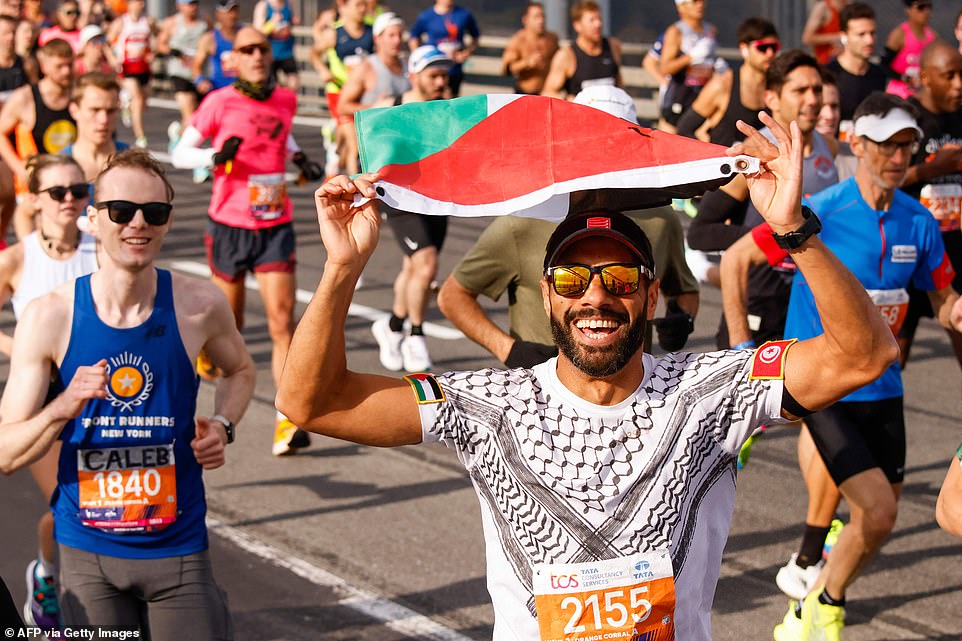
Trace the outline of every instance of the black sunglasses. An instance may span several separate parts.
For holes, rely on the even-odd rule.
[[[126,224],[132,221],[137,211],[142,211],[146,223],[152,226],[160,226],[167,223],[173,208],[172,203],[157,202],[139,203],[123,200],[113,200],[95,203],[94,208],[99,209],[107,209],[108,215],[111,221],[117,224]]]
[[[265,45],[261,45],[251,44],[234,50],[243,55],[252,55],[256,51],[260,51],[262,55],[266,55],[271,49]]]
[[[932,3],[924,2],[918,2],[913,5],[915,9],[921,11],[930,10],[934,7]]]
[[[65,200],[67,193],[71,194],[74,200],[85,200],[89,198],[89,192],[90,186],[86,183],[78,183],[67,186],[53,186],[39,191],[38,193],[48,193],[51,198],[57,202],[62,202]]]

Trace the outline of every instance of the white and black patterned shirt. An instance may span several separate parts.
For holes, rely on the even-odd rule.
[[[644,354],[645,377],[635,394],[614,407],[588,403],[564,387],[556,375],[556,358],[530,369],[453,372],[436,377],[446,397],[442,403],[419,405],[424,442],[441,442],[454,450],[468,471],[480,500],[487,555],[488,586],[495,612],[494,641],[538,641],[539,635],[532,591],[533,565],[544,563],[576,563],[615,558],[662,549],[670,549],[677,601],[674,618],[678,640],[711,641],[710,612],[734,505],[736,458],[741,446],[757,425],[781,422],[782,380],[751,380],[752,350],[701,354],[675,353],[658,358]]]

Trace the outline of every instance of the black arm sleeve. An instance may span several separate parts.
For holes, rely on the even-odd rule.
[[[749,201],[738,201],[720,189],[715,191],[707,192],[701,199],[697,216],[693,219],[688,231],[687,239],[690,247],[700,251],[720,251],[726,249],[741,237],[747,231],[742,228]]]
[[[695,138],[695,133],[699,127],[703,125],[707,118],[701,115],[690,107],[680,118],[676,126],[678,134],[691,138]]]
[[[888,78],[899,80],[902,76],[891,67],[892,63],[899,53],[887,47],[886,46],[880,60],[880,66]]]

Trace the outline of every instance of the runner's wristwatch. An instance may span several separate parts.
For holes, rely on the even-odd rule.
[[[778,234],[772,231],[772,236],[777,245],[781,248],[790,251],[798,248],[812,236],[820,232],[822,228],[821,222],[815,213],[808,206],[802,205],[801,212],[805,222],[796,230],[785,234]]]
[[[220,422],[224,425],[227,438],[227,444],[230,444],[234,442],[235,434],[235,424],[222,415],[218,414],[211,417],[211,420]]]

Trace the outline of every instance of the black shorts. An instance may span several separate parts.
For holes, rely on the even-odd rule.
[[[463,73],[458,73],[457,75],[453,74],[449,74],[449,86],[451,90],[452,99],[460,96],[460,90],[464,77]]]
[[[151,72],[145,72],[143,73],[123,74],[123,79],[132,79],[136,80],[141,87],[145,87],[150,84],[151,78]]]
[[[276,77],[278,70],[283,71],[285,75],[297,75],[299,72],[295,58],[285,58],[287,59],[276,60],[278,59],[272,60],[270,71],[272,75]]]
[[[934,314],[927,292],[913,288],[909,288],[910,301],[907,314],[899,333],[900,338],[911,339],[914,335],[921,318],[933,318]],[[957,230],[942,234],[944,246],[955,273],[952,283],[953,288],[958,292],[962,292],[962,233]]]
[[[198,92],[195,85],[191,80],[185,78],[174,76],[170,77],[174,93],[191,93],[197,96]]]
[[[294,273],[296,266],[296,244],[293,223],[287,223],[258,230],[252,230],[232,227],[209,219],[205,236],[205,241],[209,266],[213,274],[222,280],[234,283],[241,282],[247,272],[279,272]]]
[[[399,211],[382,205],[384,215],[394,234],[403,253],[407,256],[412,256],[416,251],[433,246],[440,252],[445,239],[449,219],[445,216],[432,216]]]
[[[896,397],[882,400],[865,402],[839,402],[806,418],[806,424],[818,450],[834,482],[838,485],[857,474],[875,468],[880,468],[891,484],[903,482],[906,448],[903,397]]]

